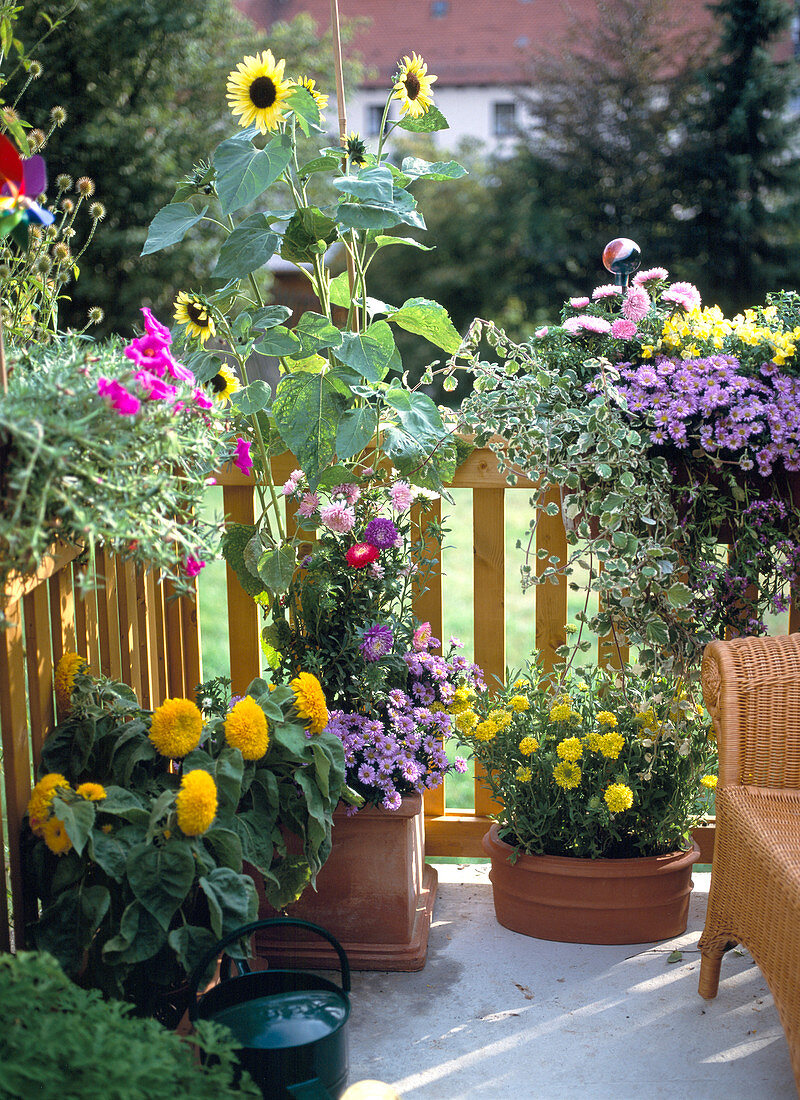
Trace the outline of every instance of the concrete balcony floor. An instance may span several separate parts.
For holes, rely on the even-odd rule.
[[[688,932],[666,943],[625,946],[584,946],[536,940],[508,931],[495,921],[487,864],[437,864],[439,884],[426,966],[417,973],[358,972],[353,975],[349,1082],[372,1079],[389,1083],[407,1100],[679,1100],[769,1100],[796,1096],[786,1041],[767,985],[748,953],[728,952],[723,960],[719,996],[708,1003],[698,996],[699,953],[696,945],[703,926],[710,874],[695,873]],[[667,962],[675,949],[682,951],[682,961]]]

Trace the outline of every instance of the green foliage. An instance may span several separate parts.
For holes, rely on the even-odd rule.
[[[224,1100],[262,1095],[235,1059],[236,1045],[226,1028],[208,1021],[198,1021],[191,1039],[183,1038],[154,1021],[133,1018],[130,1007],[117,1001],[103,1001],[97,991],[87,991],[71,983],[53,957],[46,953],[25,952],[0,957],[0,1051],[0,1093],[7,1097],[35,1096],[44,1100],[81,1100],[90,1094],[114,1100],[143,1096],[156,1100],[172,1100],[175,1096],[190,1095],[197,1100]],[[206,1057],[202,1063],[195,1055],[198,1050]]]
[[[699,781],[715,767],[714,745],[710,741],[710,723],[687,695],[682,682],[628,669],[621,672],[584,667],[575,669],[566,661],[549,674],[538,660],[532,661],[519,680],[516,672],[509,673],[505,688],[471,698],[457,719],[460,735],[487,772],[485,783],[502,806],[498,816],[502,839],[524,853],[592,858],[660,855],[688,845],[690,830],[708,810],[708,791]]]
[[[35,567],[56,536],[85,548],[91,561],[98,546],[154,569],[186,589],[186,559],[214,556],[219,543],[220,528],[199,518],[206,478],[227,454],[222,421],[197,409],[188,391],[183,410],[176,414],[172,405],[163,401],[144,401],[136,416],[121,415],[97,390],[101,377],[129,384],[136,369],[116,340],[99,345],[75,337],[56,344],[9,350],[10,387],[0,406],[0,584],[13,570],[23,574]]]
[[[248,747],[252,718],[244,722],[229,710],[224,684],[202,684],[199,697],[210,707],[206,721],[189,701],[168,700],[155,714],[141,710],[128,687],[78,671],[73,682],[70,712],[45,739],[39,780],[30,802],[25,864],[30,888],[41,900],[41,914],[31,929],[36,946],[55,955],[69,976],[108,995],[132,1001],[143,1014],[157,1012],[164,999],[176,992],[216,940],[256,918],[257,900],[253,878],[242,868],[244,859],[263,876],[268,901],[279,909],[293,901],[316,874],[330,852],[332,815],[344,785],[344,754],[339,738],[323,732],[308,738],[291,689],[256,680],[248,688],[251,710],[264,712],[260,721],[268,740],[255,751]],[[185,805],[193,776],[210,776],[215,801]],[[187,720],[197,724],[196,748],[180,741]],[[180,767],[171,767],[163,751],[183,758]],[[286,848],[296,837],[301,855]],[[228,952],[241,956],[243,947],[235,945]]]

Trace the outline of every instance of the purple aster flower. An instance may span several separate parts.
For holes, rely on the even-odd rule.
[[[364,633],[363,639],[359,646],[367,661],[374,662],[391,652],[394,640],[391,628],[383,624],[376,624],[367,628]]]
[[[388,549],[394,545],[399,535],[399,531],[391,519],[383,517],[376,517],[368,523],[363,536],[365,542],[379,549]]]

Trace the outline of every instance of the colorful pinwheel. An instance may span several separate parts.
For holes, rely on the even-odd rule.
[[[44,159],[37,155],[27,158],[22,158],[13,144],[4,136],[0,134],[0,239],[10,234],[21,247],[26,248],[28,243],[28,225],[32,222],[42,225],[50,225],[54,220],[54,215],[36,202],[34,196],[40,196],[46,189],[46,172]]]

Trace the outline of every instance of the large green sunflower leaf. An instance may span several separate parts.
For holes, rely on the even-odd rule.
[[[322,255],[336,237],[336,223],[315,206],[298,209],[289,221],[282,239],[281,250],[282,259],[295,263],[312,262],[315,256]]]
[[[300,85],[295,85],[290,90],[284,102],[294,111],[298,124],[307,137],[311,127],[320,130],[320,116],[319,107],[308,89]]]
[[[303,371],[284,376],[278,386],[273,411],[277,428],[287,448],[293,453],[313,485],[321,469],[329,464],[334,455],[336,435],[339,419],[349,399],[349,389],[330,373],[316,374]]]
[[[208,208],[207,204],[199,214],[189,202],[169,203],[158,211],[150,224],[147,238],[140,255],[152,254],[180,242],[189,230],[203,218]]]
[[[373,383],[381,381],[387,374],[396,346],[390,326],[384,321],[377,321],[364,332],[352,333],[344,333],[341,344],[336,350],[336,356],[341,362],[355,370],[364,378]]]
[[[434,250],[434,246],[428,246],[412,238],[407,237],[393,236],[379,234],[375,236],[373,242],[376,248],[382,248],[394,245],[403,245],[413,247],[421,250],[430,251]]]
[[[279,178],[292,159],[291,137],[287,134],[280,134],[262,150],[255,149],[250,142],[245,142],[238,138],[231,138],[221,143],[214,152],[213,161],[216,174],[216,186],[223,214],[228,215],[256,199]]]
[[[300,342],[293,332],[281,325],[269,329],[258,342],[253,349],[263,355],[281,358],[299,351],[300,347]]]
[[[166,932],[169,927],[172,917],[188,894],[195,877],[195,865],[191,851],[185,842],[175,839],[169,839],[160,847],[150,844],[139,845],[129,851],[126,864],[129,883],[136,898],[157,921]]]
[[[409,179],[427,178],[436,181],[461,178],[467,174],[467,170],[460,164],[454,161],[430,163],[416,157],[405,157],[402,163],[401,173]]]
[[[405,330],[422,336],[449,354],[454,354],[461,345],[461,337],[451,320],[445,308],[434,301],[422,298],[415,298],[406,301],[396,312],[390,314],[387,319]]]
[[[251,328],[254,330],[262,330],[272,328],[282,324],[285,320],[291,316],[292,311],[288,306],[274,304],[257,309],[252,315],[251,322]]]
[[[336,451],[340,459],[347,459],[361,453],[368,445],[375,434],[376,424],[376,418],[374,410],[368,407],[355,407],[345,410],[339,422],[336,438]]]
[[[215,279],[241,279],[266,264],[275,252],[280,239],[278,235],[270,230],[269,220],[261,213],[255,213],[243,221],[228,237],[222,245],[216,266],[212,274]]]
[[[349,175],[333,180],[333,187],[338,190],[362,201],[382,205],[390,205],[393,200],[393,180],[391,171],[387,168],[381,166],[362,169],[356,176]]]
[[[338,348],[342,341],[342,332],[324,316],[311,311],[306,311],[301,317],[294,331],[301,343],[300,348],[293,352],[291,358],[299,360],[307,358],[323,350],[330,348]]]
[[[398,124],[399,128],[412,132],[433,132],[448,129],[449,125],[445,117],[435,106],[430,106],[426,113],[416,119],[409,116],[404,117]]]

